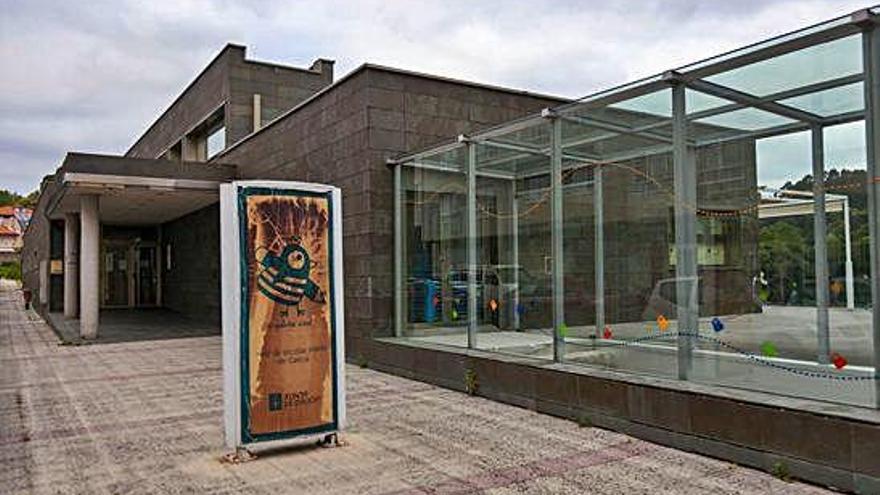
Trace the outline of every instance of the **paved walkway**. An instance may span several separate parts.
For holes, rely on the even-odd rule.
[[[7,281],[0,289],[0,494],[48,493],[299,493],[376,494],[399,493],[568,493],[633,494],[742,493],[813,494],[828,493],[816,487],[780,481],[764,473],[659,446],[596,428],[580,428],[574,423],[357,367],[348,367],[350,430],[343,435],[348,446],[328,449],[307,447],[271,454],[241,465],[223,465],[217,460],[223,452],[220,337],[205,337],[78,346],[59,346],[56,337],[42,321],[21,309],[19,295]]]

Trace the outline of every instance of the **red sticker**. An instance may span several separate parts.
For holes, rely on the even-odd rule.
[[[831,356],[833,365],[838,369],[844,368],[849,362],[841,355],[837,353],[833,353]]]
[[[612,332],[610,326],[606,326],[603,333],[603,338],[606,339],[611,339],[612,337]]]

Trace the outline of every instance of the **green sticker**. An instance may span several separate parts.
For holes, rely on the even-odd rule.
[[[766,341],[761,344],[761,352],[763,356],[768,357],[774,357],[778,356],[778,351],[775,345],[772,342]]]
[[[453,320],[457,320],[459,316],[459,315],[456,309],[453,308],[451,312],[451,317]]]
[[[566,324],[562,323],[559,328],[559,335],[563,338],[567,337],[568,332],[568,328]]]

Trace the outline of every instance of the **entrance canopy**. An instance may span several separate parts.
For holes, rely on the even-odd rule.
[[[148,225],[161,224],[202,208],[218,201],[219,184],[236,178],[236,167],[231,165],[219,165],[121,157],[102,155],[69,153],[56,175],[57,190],[48,204],[47,212],[50,218],[61,219],[67,214],[79,213],[82,196],[99,196],[99,219],[102,223],[114,225]]]

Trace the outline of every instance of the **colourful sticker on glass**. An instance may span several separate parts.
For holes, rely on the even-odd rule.
[[[717,317],[716,317],[711,320],[711,324],[714,331],[717,332],[721,332],[725,327],[724,323]]]
[[[603,332],[603,338],[606,339],[611,339],[613,335],[610,326],[606,325]]]
[[[775,345],[772,342],[766,341],[761,344],[761,352],[764,357],[774,357],[778,356],[778,351]]]
[[[833,353],[831,356],[831,360],[836,369],[842,369],[849,363],[843,356],[838,353]]]
[[[657,322],[658,328],[662,331],[664,331],[668,329],[669,323],[667,319],[664,315],[660,314],[657,318]]]
[[[568,328],[566,324],[562,323],[559,328],[559,335],[564,338],[567,337],[568,332]]]

